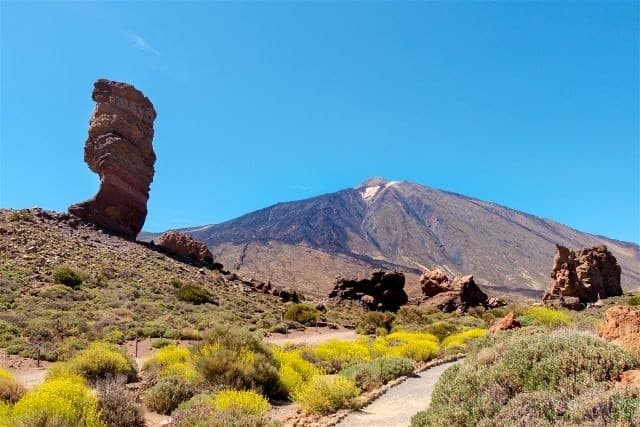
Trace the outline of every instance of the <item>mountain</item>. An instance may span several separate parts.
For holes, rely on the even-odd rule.
[[[477,282],[498,293],[513,292],[536,297],[547,285],[556,242],[575,249],[605,243],[622,265],[624,289],[634,289],[640,287],[640,249],[638,245],[581,232],[558,223],[491,203],[413,183],[373,178],[356,187],[299,201],[280,203],[224,223],[182,230],[209,246],[217,259],[227,267],[256,278],[293,286],[314,295],[326,295],[338,274],[361,274],[375,268],[398,269],[408,274],[407,285],[410,295],[416,296],[419,292],[418,276],[423,269],[440,268],[448,274],[473,274]]]

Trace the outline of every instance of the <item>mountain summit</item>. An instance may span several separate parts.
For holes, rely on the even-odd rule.
[[[209,246],[218,260],[228,267],[254,277],[296,287],[310,294],[326,295],[337,275],[363,274],[375,268],[396,269],[406,272],[408,293],[416,296],[419,288],[417,277],[421,270],[439,268],[449,275],[473,274],[478,283],[501,290],[513,290],[520,293],[536,294],[547,286],[556,243],[575,249],[605,243],[622,266],[623,288],[632,289],[640,287],[640,246],[578,231],[558,223],[491,203],[409,182],[371,178],[356,187],[299,201],[280,203],[224,223],[191,229],[186,232]]]

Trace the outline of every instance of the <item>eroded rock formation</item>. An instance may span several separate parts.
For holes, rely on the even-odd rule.
[[[592,303],[608,297],[622,295],[621,281],[621,269],[616,259],[604,245],[581,249],[574,251],[560,245],[556,245],[557,249],[554,259],[551,274],[552,281],[545,292],[543,299],[546,306],[562,306],[572,309],[583,309],[587,303]]]
[[[175,231],[171,231],[163,234],[159,237],[155,244],[162,247],[168,252],[175,255],[189,258],[194,261],[202,264],[213,265],[214,259],[212,254],[205,244],[197,241],[190,237],[182,233]]]
[[[369,310],[392,311],[397,311],[400,307],[408,302],[408,297],[404,289],[405,282],[405,278],[404,274],[395,271],[393,272],[377,271],[372,274],[370,278],[353,278],[349,279],[341,277],[338,278],[332,291],[330,292],[329,297],[341,300],[347,300],[356,301]]]
[[[424,297],[420,304],[426,306],[434,306],[442,311],[451,312],[458,310],[465,311],[470,307],[483,306],[489,306],[488,297],[475,283],[472,275],[456,276],[452,281],[442,272],[438,270],[426,270],[419,280],[422,285],[422,290]]]
[[[152,141],[154,134],[153,123],[157,115],[152,104],[142,93],[129,84],[100,79],[95,82],[92,99],[97,103],[90,121],[88,138],[85,144],[84,157],[91,170],[100,175],[100,187],[97,193],[92,199],[70,206],[69,213],[84,220],[95,224],[114,234],[133,240],[140,231],[146,218],[150,184],[154,175],[154,165],[156,158],[152,145]]]

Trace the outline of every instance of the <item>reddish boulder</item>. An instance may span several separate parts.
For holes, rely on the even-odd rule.
[[[556,245],[557,250],[553,263],[551,274],[552,281],[549,285],[543,297],[543,302],[548,306],[561,306],[573,309],[581,309],[590,303],[594,303],[603,298],[622,295],[621,281],[621,269],[616,259],[604,245],[595,246],[574,251],[560,245]]]
[[[191,237],[176,231],[172,231],[162,234],[160,238],[154,243],[163,248],[168,252],[174,255],[190,258],[193,261],[203,264],[211,265],[214,261],[213,255],[204,243],[196,241]]]
[[[370,310],[391,311],[397,311],[400,307],[408,302],[408,297],[404,289],[405,280],[404,273],[396,272],[375,271],[370,278],[353,278],[349,279],[338,277],[335,284],[334,288],[330,293],[328,297],[343,301],[346,300],[356,301],[364,307]]]
[[[640,388],[640,370],[630,370],[622,372],[618,378],[614,381],[613,386],[618,388],[629,387],[636,387]]]
[[[614,306],[606,311],[603,325],[599,332],[599,336],[622,346],[631,348],[634,347],[640,349],[640,311],[627,306]]]
[[[511,311],[513,312],[508,313],[505,317],[501,319],[496,322],[490,327],[489,332],[493,334],[497,333],[499,331],[514,329],[520,328],[522,326],[516,318],[515,312]]]
[[[101,227],[112,233],[134,241],[140,231],[146,218],[150,184],[154,175],[154,165],[156,158],[152,145],[154,133],[153,126],[156,114],[152,104],[142,93],[129,84],[100,79],[95,82],[92,97],[96,104],[89,126],[88,138],[85,144],[84,159],[92,171],[100,175],[100,187],[97,193],[91,200],[69,206],[70,214]]]
[[[472,275],[462,276],[457,276],[452,281],[443,273],[437,270],[435,271],[427,270],[421,277],[422,290],[424,297],[420,304],[426,306],[434,306],[445,312],[452,312],[457,310],[464,311],[471,307],[481,306],[488,307],[489,303],[488,297],[478,286],[475,282]]]

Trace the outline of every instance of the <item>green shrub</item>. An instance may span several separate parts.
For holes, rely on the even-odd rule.
[[[366,313],[364,317],[357,326],[356,333],[367,335],[373,334],[380,335],[384,335],[391,330],[396,317],[393,313],[387,312],[382,312],[372,311]],[[384,334],[381,330],[379,334],[377,329],[385,329]]]
[[[216,403],[216,396],[206,395],[199,395],[180,405],[172,415],[172,426],[177,427],[249,427],[275,427],[281,425],[264,415],[264,410],[266,401],[261,396],[251,392],[234,392],[245,394],[241,397],[227,400],[235,403],[228,409],[221,411]],[[252,404],[246,404],[250,400]]]
[[[164,338],[159,338],[151,341],[151,346],[154,348],[160,349],[165,347],[171,344],[172,342],[171,340]]]
[[[58,377],[46,380],[40,387],[27,393],[15,404],[11,413],[11,419],[14,425],[21,426],[61,426],[94,427],[106,427],[100,416],[97,399],[93,392],[86,386],[84,380],[78,376],[72,375],[64,377]]]
[[[12,404],[16,403],[24,394],[27,390],[22,385],[18,383],[12,373],[4,369],[0,368],[0,403],[2,402]]]
[[[195,305],[203,304],[208,303],[215,303],[215,300],[212,294],[207,290],[197,285],[193,284],[186,284],[181,287],[177,292],[177,298],[182,301],[191,303]]]
[[[153,411],[162,414],[168,415],[182,403],[186,401],[196,394],[196,390],[193,385],[186,381],[181,376],[169,376],[158,379],[156,384],[144,391],[143,396],[146,406]]]
[[[137,376],[135,365],[118,346],[112,344],[100,342],[94,342],[86,349],[81,351],[66,362],[59,362],[50,366],[48,374],[49,377],[64,376],[70,373],[79,375],[88,380],[94,382],[98,379],[109,376],[124,375],[130,381],[134,381]]]
[[[628,304],[631,306],[640,306],[640,295],[635,295],[637,296],[633,296],[629,299]]]
[[[293,395],[293,400],[301,405],[304,410],[309,413],[317,413],[324,414],[334,412],[343,408],[347,408],[352,406],[355,398],[360,394],[360,391],[353,381],[341,375],[332,376],[326,375],[313,377],[310,382],[298,388]]]
[[[358,387],[364,390],[370,391],[379,387],[396,378],[412,373],[414,369],[414,364],[411,359],[399,357],[382,357],[366,363],[356,365],[342,370],[339,374],[353,380]]]
[[[560,310],[544,307],[530,307],[532,308],[525,309],[518,318],[519,322],[524,326],[536,326],[557,327],[566,326],[571,323],[571,317],[565,312]]]
[[[71,268],[67,266],[60,266],[53,270],[52,276],[55,283],[62,284],[71,288],[74,289],[78,288],[82,283],[83,281],[80,275],[76,271]]]
[[[126,388],[127,377],[120,376],[98,381],[96,389],[98,400],[98,405],[102,418],[108,427],[143,427],[146,425],[142,409],[136,403],[136,395]]]
[[[412,426],[451,425],[518,425],[518,419],[529,420],[532,424],[521,425],[542,425],[549,420],[562,421],[565,408],[570,400],[595,389],[609,390],[611,381],[623,371],[634,367],[636,363],[631,356],[618,347],[596,338],[572,332],[562,331],[535,333],[524,330],[518,333],[491,338],[487,346],[474,348],[463,363],[448,369],[440,378],[434,391],[430,408],[414,418]]]
[[[640,418],[640,388],[634,387],[628,387],[624,388],[617,388],[606,390],[594,390],[582,394],[575,399],[569,402],[567,409],[567,418],[573,423],[577,425],[599,424],[604,426],[609,425],[626,425],[631,426],[636,425]]]
[[[271,397],[283,396],[287,394],[279,380],[278,371],[279,365],[271,349],[266,345],[259,338],[248,331],[243,329],[216,327],[206,335],[203,342],[194,347],[194,361],[197,371],[209,386],[225,386],[240,389],[255,389]]]
[[[445,320],[440,320],[432,323],[424,328],[424,331],[433,335],[437,337],[439,341],[443,340],[448,336],[460,331],[460,326],[453,322]]]
[[[321,316],[320,312],[316,308],[306,304],[300,303],[289,305],[283,317],[287,320],[294,321],[300,323],[304,325],[313,325]]]

